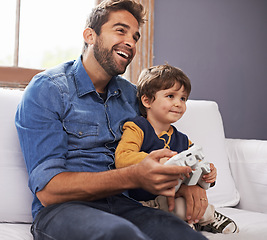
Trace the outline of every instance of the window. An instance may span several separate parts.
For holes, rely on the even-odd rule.
[[[15,30],[16,8],[16,0],[9,0],[7,1],[1,1],[0,4],[0,22],[1,36],[0,53],[1,51],[0,58],[0,65],[6,65],[10,66],[13,65],[13,57],[15,42]]]
[[[0,3],[1,14],[0,15],[1,24],[5,33],[1,38],[1,43],[0,48],[1,54],[0,65],[41,69],[53,66],[58,63],[75,58],[80,55],[83,43],[82,36],[82,32],[85,25],[85,21],[95,2],[91,0],[78,0],[74,1],[70,0],[45,0],[5,0]],[[16,61],[16,55],[18,55],[18,61]]]
[[[81,53],[83,42],[82,34],[86,18],[94,6],[100,0],[79,0],[75,1],[69,0],[45,0],[6,0],[0,2],[0,21],[2,34],[0,49],[0,86],[15,87],[25,87],[32,76],[46,68],[54,66],[59,63],[77,58]],[[138,45],[137,54],[127,71],[125,75],[131,82],[136,82],[137,76],[140,72],[142,68],[147,67],[152,65],[153,53],[153,18],[154,0],[139,0],[145,7],[148,13],[147,22],[141,30],[142,36]]]

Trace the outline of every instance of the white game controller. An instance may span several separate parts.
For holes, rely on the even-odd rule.
[[[177,192],[183,182],[184,183],[189,186],[196,185],[196,184],[200,185],[203,189],[207,190],[210,186],[210,183],[208,183],[202,180],[202,176],[206,174],[210,173],[210,165],[208,162],[204,161],[204,155],[200,146],[195,145],[191,145],[188,150],[186,150],[174,156],[163,164],[170,165],[187,166],[191,167],[192,171],[189,178],[188,178],[184,176],[183,180],[179,179],[179,181],[178,185],[176,185],[175,189]]]

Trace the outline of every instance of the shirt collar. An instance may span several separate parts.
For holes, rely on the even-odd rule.
[[[158,136],[159,137],[161,137],[166,134],[167,135],[170,137],[173,133],[173,128],[171,125],[169,129],[166,133],[166,131],[162,131]]]
[[[96,92],[96,90],[93,84],[84,67],[82,63],[82,56],[80,56],[76,62],[75,60],[74,67],[74,74],[75,78],[74,80],[76,85],[78,96],[81,97],[91,92]],[[113,94],[117,95],[118,93],[119,95],[120,90],[116,80],[120,77],[118,76],[117,76],[112,77],[112,78],[107,86],[107,91],[108,95]]]

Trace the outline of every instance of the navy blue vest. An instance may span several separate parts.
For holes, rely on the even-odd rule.
[[[143,117],[138,116],[132,120],[143,132],[144,134],[144,138],[142,146],[140,151],[144,152],[149,153],[154,150],[162,149],[162,148],[166,147],[166,143],[168,143],[168,148],[173,151],[177,151],[179,153],[183,151],[188,149],[189,143],[188,137],[184,134],[180,132],[173,126],[173,132],[171,136],[167,134],[162,135],[160,138],[157,136],[153,128],[149,122],[148,120]],[[146,201],[151,200],[156,198],[156,195],[154,195],[142,189],[131,189],[133,190],[129,190],[129,196],[139,201]]]

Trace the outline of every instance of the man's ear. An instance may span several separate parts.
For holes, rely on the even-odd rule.
[[[147,107],[145,108],[149,109],[151,105],[151,101],[146,95],[142,95],[141,97],[141,101],[144,107]]]
[[[95,43],[96,35],[95,31],[91,28],[87,27],[89,28],[86,28],[83,32],[83,37],[85,42],[89,45],[91,45]]]

